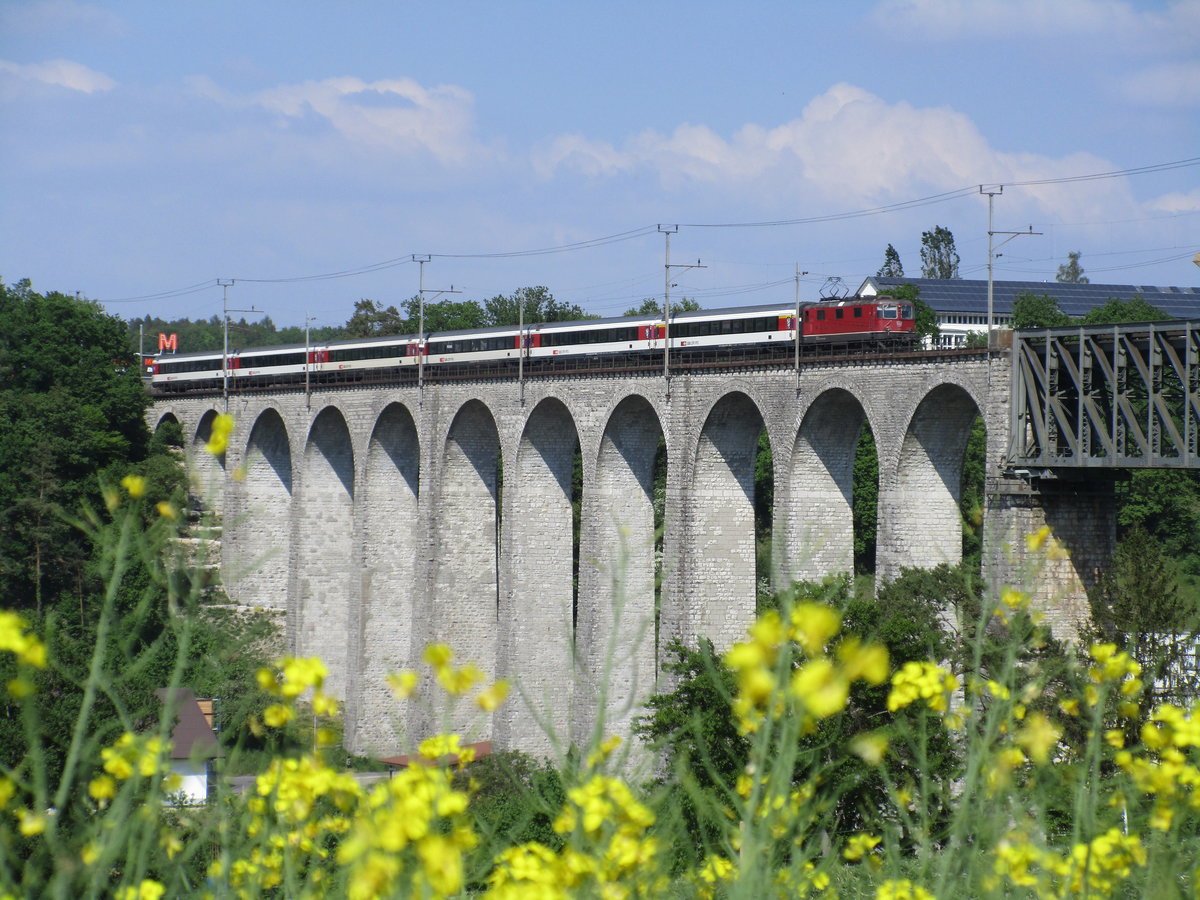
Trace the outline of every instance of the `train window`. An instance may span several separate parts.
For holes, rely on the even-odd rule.
[[[879,318],[892,319],[897,318],[897,309],[895,306],[887,305],[881,305],[879,308]]]
[[[856,318],[861,318],[863,314],[863,308],[858,306],[853,307],[853,316]]]
[[[816,311],[816,316],[819,321],[823,321],[825,318],[825,310],[821,309]]]
[[[901,318],[906,319],[910,319],[914,318],[913,307],[907,304],[901,306]]]
[[[841,308],[837,308],[835,311],[835,318],[840,319],[844,318],[844,310]]]

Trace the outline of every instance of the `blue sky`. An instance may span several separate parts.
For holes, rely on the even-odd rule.
[[[432,254],[424,284],[479,299],[537,284],[598,314],[616,314],[663,290],[663,225],[673,225],[672,262],[700,261],[708,268],[676,271],[674,293],[696,297],[706,308],[791,300],[798,264],[803,298],[815,298],[829,276],[854,287],[880,266],[888,242],[897,247],[908,275],[920,275],[920,233],[940,224],[954,231],[965,277],[986,277],[987,205],[976,185],[1006,185],[995,203],[995,230],[1045,232],[1009,242],[996,262],[996,277],[1048,281],[1073,249],[1094,283],[1197,286],[1200,221],[1200,2],[1119,2],[1112,0],[892,0],[835,3],[515,2],[497,3],[109,2],[0,0],[0,279],[31,278],[37,290],[81,291],[122,316],[207,317],[221,312],[220,279],[235,279],[229,305],[265,309],[278,324],[342,323],[363,296],[396,305],[419,288],[413,254]],[[1119,177],[1064,180],[1185,161],[1187,165]],[[519,255],[593,241],[570,251]]]

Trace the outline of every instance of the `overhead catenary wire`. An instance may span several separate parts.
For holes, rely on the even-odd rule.
[[[748,222],[702,222],[680,223],[682,227],[711,229],[789,227],[838,221],[889,214],[942,203],[977,194],[978,184],[962,188],[876,207],[812,216]],[[424,254],[430,258],[453,259],[511,259],[582,251],[631,240],[658,232],[658,225],[646,225],[604,236],[554,246],[518,250]],[[1200,165],[1200,156],[1185,159],[1119,170],[1053,178],[1003,182],[1006,186],[1019,187],[1075,183],[1165,172]],[[334,280],[359,276],[413,263],[413,253],[360,266],[322,273],[267,278],[237,277],[236,281],[261,284],[282,284]],[[135,296],[105,299],[104,303],[129,303],[171,299],[197,293],[217,286],[219,279],[213,278],[193,285]],[[1113,271],[1175,261],[1183,257],[1173,257],[1091,271]],[[708,296],[725,296],[753,292],[754,288],[714,289]],[[764,289],[776,284],[763,284]]]

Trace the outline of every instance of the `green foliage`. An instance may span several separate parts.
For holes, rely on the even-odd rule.
[[[1138,294],[1128,300],[1111,298],[1102,306],[1089,310],[1082,319],[1083,325],[1103,325],[1133,322],[1165,321],[1173,318],[1149,304]]]
[[[664,303],[651,296],[643,300],[640,306],[631,308],[625,311],[624,316],[650,316],[661,315]],[[698,311],[703,307],[693,298],[684,297],[671,303],[671,311],[673,315],[682,312]]]
[[[510,295],[498,295],[487,300],[483,304],[484,324],[488,326],[516,326],[520,324],[520,315],[523,308],[525,324],[587,320],[595,317],[576,305],[557,300],[545,286],[519,288]]]
[[[1059,266],[1056,275],[1056,281],[1060,283],[1073,283],[1084,284],[1089,283],[1089,279],[1084,275],[1084,271],[1079,262],[1081,251],[1069,251],[1068,256],[1068,262]]]
[[[914,307],[914,335],[920,340],[935,340],[940,334],[937,313],[920,298],[920,288],[911,284],[905,284],[891,290],[891,295],[898,300],[911,303]]]
[[[77,593],[86,573],[87,549],[69,522],[84,504],[99,505],[98,472],[120,473],[147,458],[150,436],[143,417],[148,401],[136,365],[132,365],[124,327],[118,318],[104,314],[98,304],[55,292],[44,295],[34,292],[27,280],[10,287],[0,286],[0,422],[6,423],[0,433],[0,588],[9,607],[35,609],[66,591]]]
[[[177,352],[221,351],[224,347],[224,326],[220,316],[215,315],[206,320],[175,319],[168,320],[147,315],[142,318],[130,320],[127,325],[130,347],[152,356],[160,350],[158,336],[175,334],[177,339]],[[269,316],[250,321],[243,315],[237,319],[231,319],[229,326],[230,350],[305,343],[305,332],[304,326],[285,326],[278,329]],[[310,328],[309,339],[315,343],[351,336],[367,336],[374,332],[364,331],[350,335],[337,326],[319,326]],[[361,300],[356,305],[356,324],[361,329],[365,318],[376,308],[373,301]]]
[[[1148,469],[1133,472],[1127,482],[1117,484],[1118,524],[1124,529],[1140,527],[1150,534],[1168,556],[1180,560],[1200,550],[1200,474],[1194,470]]]
[[[1162,544],[1140,525],[1134,525],[1119,542],[1109,566],[1089,596],[1092,616],[1092,637],[1128,649],[1144,668],[1147,699],[1151,704],[1159,700],[1158,691],[1168,673],[1174,673],[1181,658],[1183,648],[1200,628],[1200,611],[1180,593],[1175,564],[1164,551]],[[1189,684],[1193,692],[1197,685]]]
[[[936,226],[933,230],[922,232],[921,245],[922,277],[933,279],[959,279],[959,267],[960,259],[955,247],[954,237],[950,230],[942,226]]]
[[[856,445],[853,479],[852,507],[854,544],[854,571],[861,574],[875,571],[875,567],[879,485],[878,480],[878,456],[873,434],[869,426],[865,424],[860,431]]]
[[[553,831],[552,822],[563,804],[565,790],[561,773],[546,760],[540,760],[519,751],[507,751],[482,757],[469,765],[454,780],[461,790],[473,784],[472,817],[487,852],[493,854],[501,848],[535,840],[556,849],[563,845],[563,837]],[[486,870],[488,860],[480,860]]]
[[[892,244],[889,243],[885,251],[884,260],[883,264],[877,272],[877,277],[894,277],[898,278],[904,276],[903,266],[899,255]]]
[[[982,417],[978,415],[972,424],[964,457],[961,482],[960,511],[963,523],[963,560],[977,570],[981,560],[984,507],[984,493],[986,469],[986,431]]]
[[[408,321],[399,312],[395,306],[384,306],[364,297],[355,303],[355,311],[343,328],[344,337],[357,338],[411,334],[416,332],[416,327],[410,330]]]
[[[1046,294],[1036,295],[1030,292],[1022,292],[1014,299],[1012,316],[1014,329],[1057,327],[1070,324],[1070,317],[1061,310],[1057,299]]]

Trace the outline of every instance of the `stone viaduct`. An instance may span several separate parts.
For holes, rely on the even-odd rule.
[[[988,491],[984,515],[986,572],[992,582],[1033,583],[1054,624],[1069,629],[1086,608],[1083,589],[1112,547],[1111,491],[1077,491],[1041,498],[999,478],[1009,425],[1009,361],[974,357],[830,362],[801,369],[722,371],[674,375],[668,387],[661,375],[544,377],[525,381],[470,381],[271,392],[231,396],[236,429],[223,459],[203,452],[221,397],[160,398],[149,412],[152,429],[171,417],[183,425],[193,483],[224,521],[223,573],[234,602],[284,611],[291,652],[323,657],[331,670],[330,688],[345,699],[347,747],[386,754],[438,727],[536,752],[627,728],[658,680],[657,653],[672,638],[710,637],[720,649],[742,636],[755,611],[754,465],[760,432],[767,430],[775,467],[773,583],[779,585],[852,569],[852,468],[860,429],[871,428],[879,454],[877,577],[888,580],[904,568],[961,559],[960,483],[967,437],[978,414],[987,426]],[[435,709],[395,702],[385,675],[418,663],[423,646],[435,640],[516,687],[509,701],[489,717],[465,701]],[[1026,569],[1022,535],[1048,523],[1070,554],[1032,575]],[[656,591],[656,545],[653,478],[657,450],[665,440],[667,469],[660,591]],[[578,565],[573,562],[572,471],[577,446],[583,463]]]

